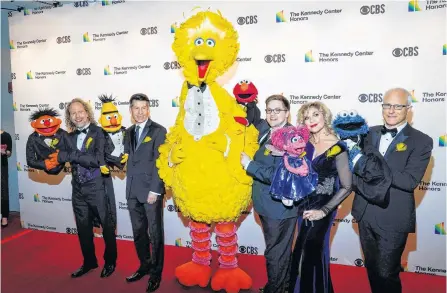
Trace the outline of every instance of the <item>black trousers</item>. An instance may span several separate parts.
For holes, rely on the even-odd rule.
[[[266,247],[264,254],[266,262],[268,281],[264,289],[264,293],[283,293],[285,290],[286,284],[288,280],[291,261],[292,247],[294,233],[297,221],[297,217],[285,219],[274,219],[263,216],[260,216]]]
[[[73,191],[72,200],[72,204],[75,217],[79,240],[84,260],[83,265],[87,267],[97,266],[97,260],[95,254],[93,227],[94,218],[98,218],[103,229],[103,238],[105,242],[104,260],[106,265],[116,264],[117,254],[116,236],[114,227],[110,220],[103,180],[101,177],[95,179],[83,184],[72,182]]]
[[[132,197],[127,200],[131,221],[136,251],[140,262],[140,266],[139,271],[149,271],[151,278],[161,278],[164,262],[164,237],[163,214],[163,197],[158,195],[156,202],[152,204],[139,202],[137,198]]]
[[[8,218],[10,209],[9,208],[9,193],[8,172],[8,167],[2,165],[1,168],[1,212],[2,218]]]
[[[371,288],[373,293],[402,293],[402,288],[399,274],[401,270],[401,257],[407,241],[408,233],[387,231],[383,230],[377,226],[374,219],[364,217],[359,223],[359,232],[361,245],[365,259],[365,263]]]

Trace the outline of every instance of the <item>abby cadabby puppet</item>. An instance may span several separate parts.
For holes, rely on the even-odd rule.
[[[282,201],[285,206],[292,206],[294,202],[298,202],[313,192],[317,183],[318,177],[317,173],[313,170],[311,163],[306,157],[305,149],[310,135],[309,130],[304,126],[299,125],[297,126],[288,126],[280,128],[272,132],[271,139],[271,144],[266,145],[266,148],[270,150],[274,156],[281,156],[284,158],[280,162],[275,172],[270,189],[270,194],[274,198]]]

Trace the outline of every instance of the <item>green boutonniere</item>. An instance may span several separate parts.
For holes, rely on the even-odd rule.
[[[56,138],[54,138],[50,143],[50,147],[54,149],[56,148],[56,146],[59,142],[60,141]]]

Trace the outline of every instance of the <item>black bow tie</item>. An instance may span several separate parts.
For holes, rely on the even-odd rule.
[[[78,136],[81,132],[82,133],[86,134],[88,132],[88,128],[89,127],[85,128],[82,130],[78,130],[78,128],[75,132]]]
[[[390,133],[393,138],[397,135],[397,128],[389,129],[384,126],[382,126],[381,131],[382,135],[385,135],[386,133]]]

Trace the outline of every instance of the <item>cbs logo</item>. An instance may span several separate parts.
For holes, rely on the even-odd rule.
[[[264,59],[265,62],[268,63],[282,63],[286,62],[285,54],[275,54],[271,55],[266,55]]]
[[[408,57],[417,56],[419,55],[418,48],[419,50],[418,46],[414,46],[416,47],[408,47],[400,48],[396,48],[392,51],[392,55],[395,57]]]
[[[381,93],[370,93],[368,94],[360,94],[358,98],[361,103],[365,103],[368,102],[373,103],[382,102],[383,100],[383,94]]]
[[[239,252],[244,254],[257,255],[258,255],[258,249],[257,247],[247,246],[239,246]]]
[[[57,41],[58,44],[65,43],[71,43],[71,37],[69,36],[63,36],[61,37],[57,37],[56,41]]]
[[[173,69],[173,70],[177,69],[181,69],[181,67],[179,63],[180,62],[174,61],[170,62],[165,62],[163,66],[164,69],[166,70]]]
[[[143,28],[140,29],[140,34],[144,36],[145,35],[153,35],[158,33],[158,30],[156,26],[155,27],[151,27]]]
[[[79,75],[91,75],[91,68],[79,68],[76,70],[76,74]]]
[[[358,267],[363,267],[364,265],[364,261],[361,259],[356,259],[354,262],[354,264]]]
[[[380,4],[382,5],[377,4],[376,5],[364,6],[363,5],[360,9],[360,13],[363,15],[372,14],[381,14],[385,13],[385,4]]]
[[[257,17],[257,15],[252,16],[238,17],[237,22],[239,25],[243,25],[256,24],[258,22]]]

